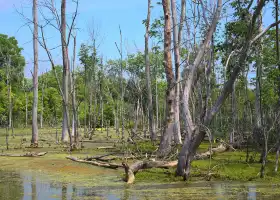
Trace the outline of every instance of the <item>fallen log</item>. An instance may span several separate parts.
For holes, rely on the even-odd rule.
[[[194,156],[194,160],[200,160],[209,158],[209,157],[215,153],[221,153],[226,151],[230,149],[230,146],[229,145],[221,144],[219,145],[217,146],[219,147],[213,148],[211,149],[213,150],[208,150],[208,151],[203,153],[197,154]]]
[[[110,144],[114,143],[114,141],[102,140],[83,140],[79,142],[88,143],[112,143]]]
[[[92,160],[96,160],[109,156],[117,154],[118,153],[107,153],[109,154],[95,156],[89,157],[87,157],[83,160],[91,161]]]
[[[97,149],[115,149],[115,147],[111,146],[107,146],[103,147],[97,147]]]
[[[139,170],[151,168],[167,168],[176,167],[178,162],[177,160],[168,162],[166,161],[153,161],[150,160],[146,161],[138,161],[133,164],[130,166],[126,163],[123,162],[122,164],[125,170],[126,178],[125,176],[125,181],[129,184],[133,183],[135,179],[135,175]],[[196,154],[194,157],[194,161],[195,160],[205,159],[208,158],[215,153],[221,153],[226,151],[231,148],[230,146],[225,144],[226,143],[223,143],[219,145],[219,146],[208,151],[200,154]]]
[[[85,160],[76,158],[76,157],[67,156],[66,158],[76,162],[90,164],[96,166],[104,167],[107,168],[116,169],[120,167],[122,168],[123,166],[119,164],[113,163],[104,162],[90,161]]]
[[[133,183],[135,179],[135,175],[139,170],[153,168],[163,168],[167,169],[168,168],[177,166],[178,161],[171,161],[169,162],[165,161],[161,161],[147,160],[145,161],[138,161],[133,164],[130,167],[127,163],[123,162],[122,164],[125,170],[126,176],[125,181],[129,184]]]
[[[28,152],[24,154],[0,154],[0,156],[13,157],[38,157],[43,156],[47,154],[47,152],[42,152],[38,153],[34,152]]]

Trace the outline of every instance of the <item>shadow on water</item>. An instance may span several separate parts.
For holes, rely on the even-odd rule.
[[[70,200],[89,199],[130,200],[147,199],[145,200],[160,199],[167,200],[186,199],[214,199],[218,200],[229,199],[251,200],[262,199],[280,199],[280,193],[274,193],[271,191],[279,191],[279,186],[262,185],[251,183],[240,183],[218,182],[201,182],[186,184],[187,183],[163,184],[136,184],[131,186],[121,183],[114,186],[81,187],[71,183],[67,183],[54,182],[32,173],[25,172],[15,173],[17,172],[0,171],[0,200]]]

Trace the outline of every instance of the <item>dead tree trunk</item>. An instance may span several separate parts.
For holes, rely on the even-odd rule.
[[[75,86],[76,88],[75,81],[75,68],[76,46],[76,36],[74,36],[74,46],[73,53],[72,70],[72,78],[71,82],[72,94],[72,101],[73,119],[73,130],[72,130],[74,134],[73,135],[74,143],[73,143],[75,148],[79,147],[78,146],[79,141],[78,140],[79,135],[78,134],[78,116],[77,112],[76,97],[76,91]]]
[[[163,157],[169,154],[171,150],[171,146],[173,131],[175,120],[175,114],[174,110],[175,106],[175,84],[174,75],[172,67],[171,44],[171,21],[170,4],[170,0],[162,0],[162,4],[164,12],[164,19],[165,23],[164,28],[164,65],[166,76],[167,81],[166,102],[166,118],[164,131],[161,140],[158,152],[158,157]]]
[[[181,136],[180,121],[180,52],[179,35],[177,25],[178,27],[177,20],[176,2],[175,0],[171,0],[172,19],[173,23],[173,39],[174,49],[175,69],[175,76],[176,80],[175,93],[175,106],[174,110],[175,114],[174,133],[174,139],[176,144],[182,144]],[[179,30],[182,31],[182,29]]]
[[[154,112],[153,105],[152,92],[151,81],[150,72],[150,68],[149,49],[149,40],[150,24],[151,6],[151,0],[148,0],[148,10],[146,22],[146,26],[145,43],[145,64],[146,78],[146,82],[148,93],[148,103],[149,121],[150,136],[153,143],[156,139],[155,127],[154,120]]]
[[[69,68],[68,49],[68,47],[66,35],[66,0],[62,0],[61,3],[61,25],[60,29],[61,37],[62,48],[63,66],[63,97],[64,95],[63,102],[63,114],[62,135],[62,139],[61,137],[62,142],[67,142],[69,137],[70,139],[70,145],[72,149],[72,141],[70,129],[69,112],[69,106],[68,108],[69,100],[69,76],[70,72]]]
[[[277,23],[276,28],[276,51],[277,59],[278,65],[277,63],[279,73],[280,71],[280,62],[279,45],[279,27]],[[278,170],[279,157],[280,147],[280,128],[278,123],[277,127],[278,135],[278,143],[276,155],[276,159],[275,170],[273,171],[277,172]],[[275,3],[275,15],[276,23],[278,20],[279,11],[278,4],[278,0],[276,0]],[[278,103],[280,107],[280,77],[278,77]]]
[[[42,109],[41,107],[40,120],[40,127],[42,130],[43,126],[43,120],[44,106],[44,90],[45,84],[43,81],[41,91],[42,92],[41,101]]]

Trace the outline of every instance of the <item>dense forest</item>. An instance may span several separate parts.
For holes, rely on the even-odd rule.
[[[28,18],[23,12],[17,10],[18,14],[31,29],[33,37],[33,70],[30,78],[24,76],[25,60],[22,54],[23,49],[18,43],[16,37],[0,34],[0,124],[3,130],[5,149],[9,149],[18,129],[28,130],[28,147],[34,149],[39,148],[46,128],[53,130],[53,139],[57,145],[63,145],[70,152],[78,152],[85,148],[83,144],[101,138],[105,140],[114,139],[115,148],[122,153],[137,151],[138,161],[130,163],[123,157],[121,164],[101,163],[96,165],[111,168],[125,168],[127,183],[134,183],[135,175],[140,169],[155,168],[172,168],[177,176],[189,181],[192,171],[192,163],[196,160],[210,160],[208,177],[216,174],[210,172],[211,160],[224,152],[239,153],[243,164],[256,163],[258,170],[253,176],[264,178],[271,175],[272,171],[277,175],[280,149],[280,130],[279,117],[280,95],[280,71],[278,1],[258,0],[203,1],[169,0],[155,1],[147,0],[147,17],[142,21],[145,32],[143,39],[144,49],[131,52],[126,48],[121,27],[119,27],[119,40],[114,44],[119,56],[117,59],[105,59],[98,43],[100,36],[95,27],[89,27],[89,42],[76,46],[79,39],[79,29],[76,25],[76,21],[79,16],[79,0],[68,1],[32,0],[32,18]],[[42,74],[38,74],[40,63],[39,50],[46,54],[51,69]],[[62,38],[58,47],[48,42],[48,26]],[[54,51],[59,48],[62,61],[58,63],[54,58]],[[138,149],[147,146],[153,150],[146,152]],[[161,11],[159,18],[152,17],[157,10]],[[72,157],[67,157],[75,161],[89,162]],[[206,145],[205,153],[200,151],[201,145]],[[271,17],[264,17],[264,11],[271,13]],[[76,9],[67,10],[69,4]]]

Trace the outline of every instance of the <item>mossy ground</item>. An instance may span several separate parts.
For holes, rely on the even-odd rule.
[[[4,129],[0,130],[0,152],[16,153],[31,151],[46,151],[49,153],[45,156],[40,158],[22,158],[0,157],[1,166],[0,169],[9,169],[18,170],[18,169],[39,171],[45,173],[54,174],[54,176],[61,176],[67,179],[76,179],[76,176],[80,176],[79,180],[89,179],[93,179],[96,175],[106,175],[120,178],[123,174],[123,170],[115,170],[105,169],[85,164],[77,163],[64,158],[69,155],[68,149],[66,145],[56,144],[55,137],[55,129],[40,129],[40,135],[39,148],[34,149],[28,148],[30,144],[31,129],[15,129],[15,138],[9,135],[9,150],[6,150],[6,138]],[[191,180],[203,180],[208,179],[207,175],[211,173],[212,180],[256,181],[277,182],[280,180],[280,175],[274,173],[274,162],[275,158],[273,154],[269,155],[266,170],[266,175],[264,179],[259,179],[260,163],[257,162],[259,155],[256,155],[256,161],[251,163],[245,162],[247,154],[243,151],[236,151],[234,152],[226,152],[217,154],[212,156],[211,161],[207,160],[203,160],[193,161],[191,174],[192,174]],[[114,146],[119,139],[115,133],[111,128],[110,133],[111,138],[105,139],[106,135],[106,131],[97,130],[93,139],[98,143],[83,143],[84,148],[70,153],[74,156],[79,157],[91,156],[103,154],[108,152],[108,150],[98,150],[97,147],[102,146]],[[144,170],[136,174],[136,182],[140,183],[151,182],[165,183],[168,182],[176,182],[182,180],[180,177],[175,177],[175,168],[170,169],[152,169]],[[149,155],[157,150],[158,145],[152,145],[150,141],[138,142],[137,145],[118,145],[117,149],[124,149],[132,152],[136,152]],[[209,144],[205,142],[199,146],[198,152],[204,152],[208,150]],[[58,129],[58,134],[61,132]]]

